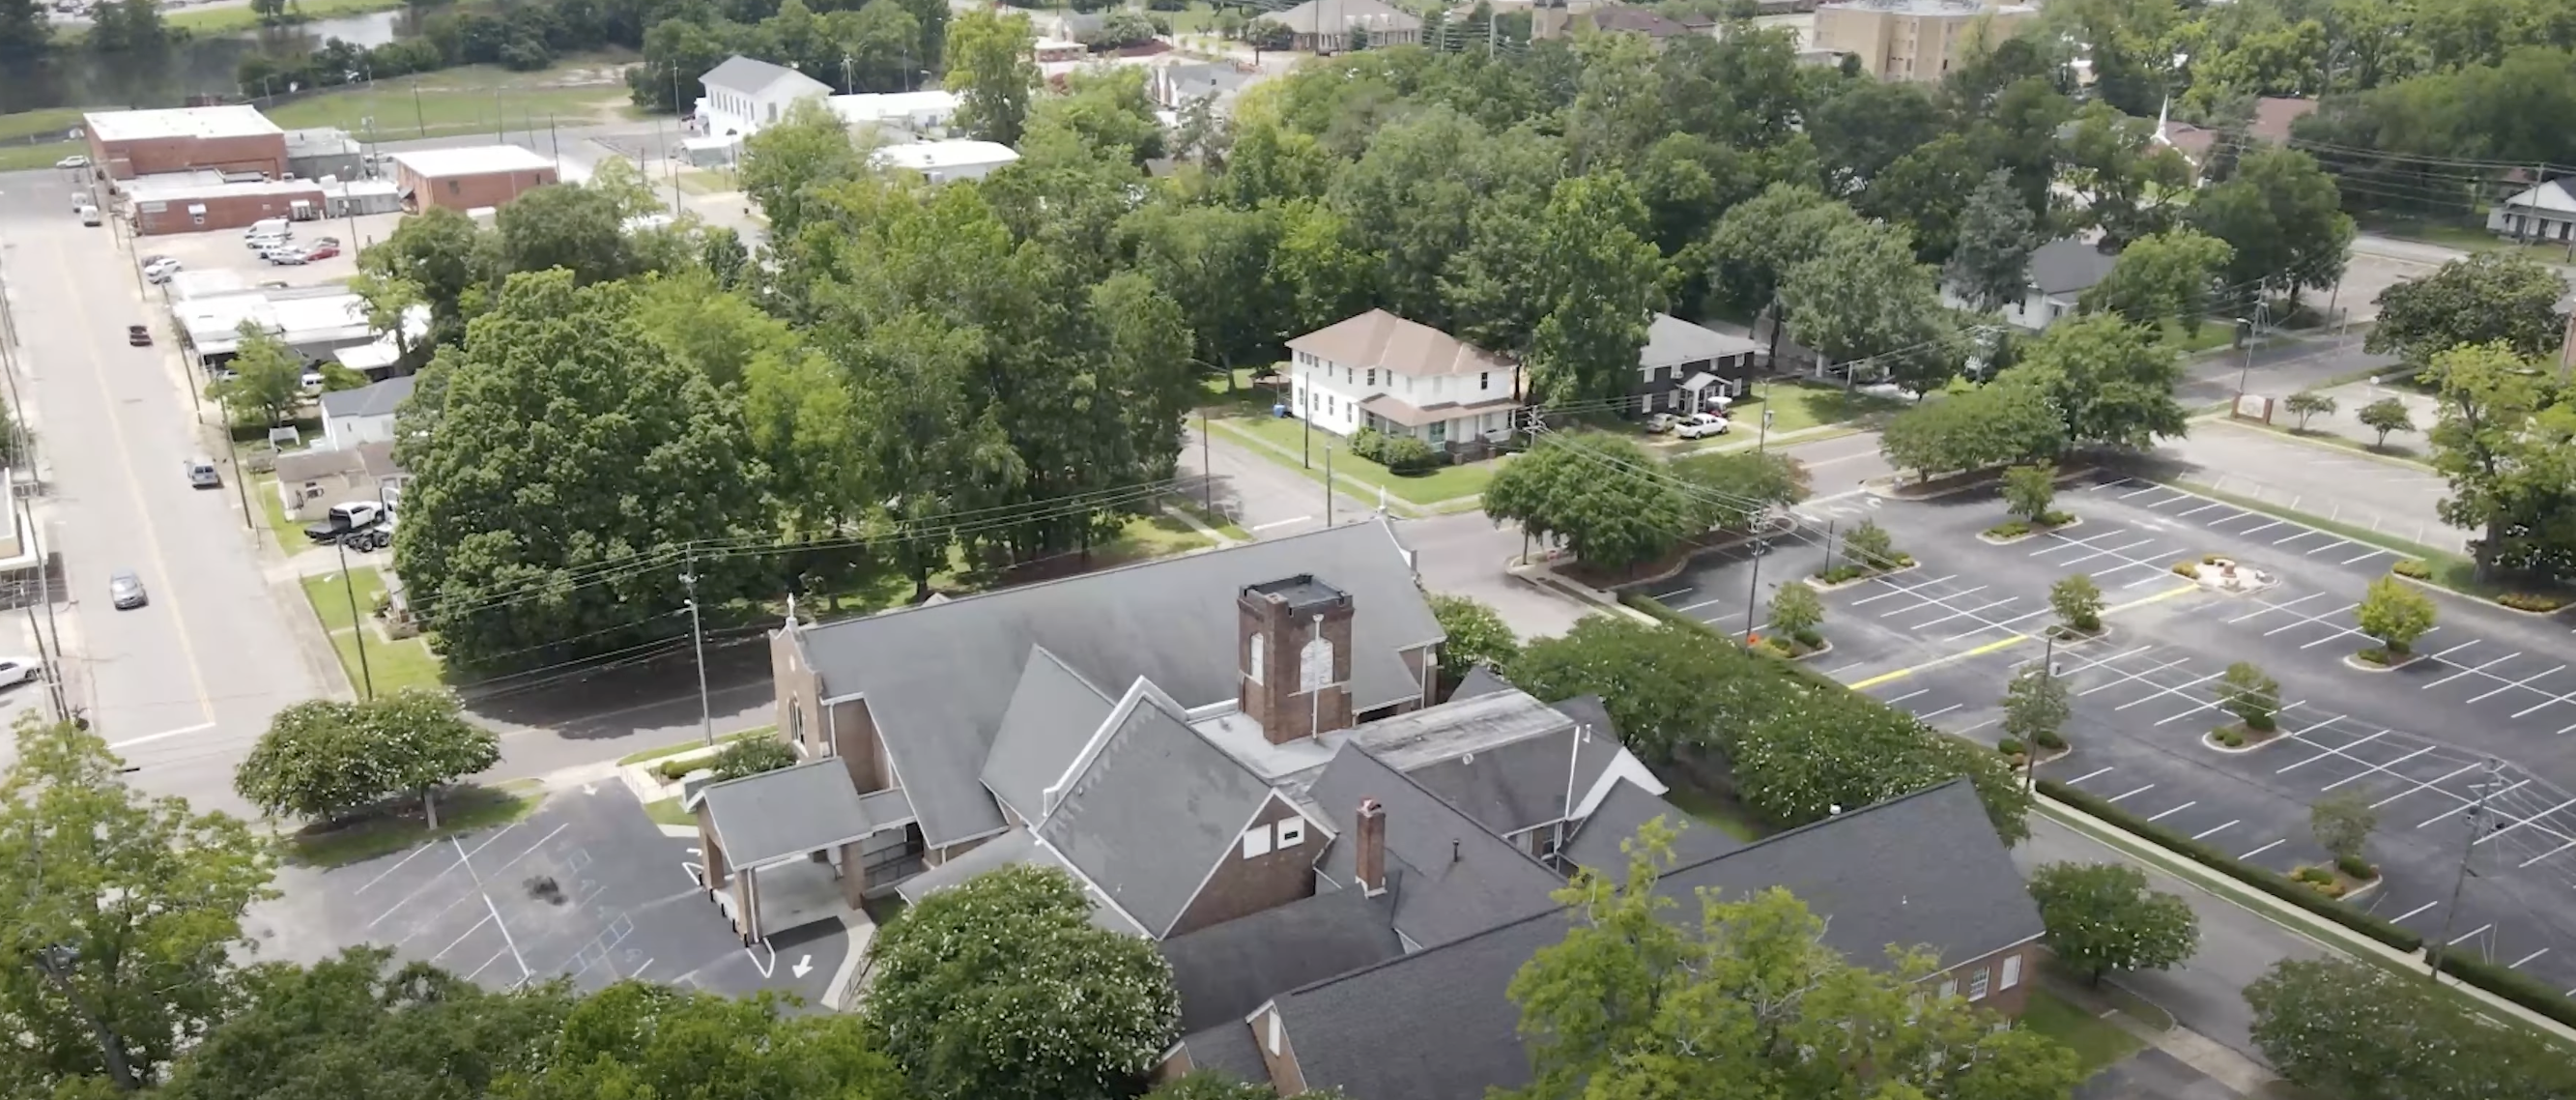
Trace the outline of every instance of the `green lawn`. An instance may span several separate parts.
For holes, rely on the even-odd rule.
[[[63,157],[87,152],[86,143],[67,139],[63,136],[69,129],[82,125],[83,110],[76,108],[52,108],[0,115],[0,170],[27,170],[48,168]]]
[[[681,807],[682,799],[676,796],[645,804],[644,809],[648,817],[658,825],[693,827],[696,823],[695,816]]]
[[[375,601],[386,589],[373,566],[350,569],[345,583],[338,572],[302,578],[302,586],[308,600],[330,636],[350,684],[363,692],[370,683],[378,696],[414,687],[435,688],[443,684],[442,664],[422,636],[388,641],[368,627],[362,636],[351,613],[350,600],[354,593],[358,616],[369,616]]]
[[[2520,252],[2532,258],[2552,263],[2567,263],[2568,248],[2564,242],[2549,244],[2518,243],[2491,233],[2481,225],[2396,220],[2382,221],[2373,220],[2366,227],[2391,237],[2413,239],[2472,252]]]
[[[2394,444],[2379,448],[2338,433],[2320,430],[2302,430],[2291,426],[2245,421],[2250,426],[2310,444],[2336,448],[2405,462],[2429,469],[2413,448]]]
[[[267,109],[268,116],[284,128],[340,127],[364,138],[367,120],[373,119],[376,134],[385,140],[541,129],[552,123],[589,124],[629,103],[625,85],[596,79],[614,65],[633,60],[631,55],[598,54],[569,59],[550,69],[521,74],[494,66],[468,66],[386,80],[370,85],[324,93]]]
[[[286,516],[274,473],[255,474],[249,489],[283,552],[292,555],[308,541],[305,537],[302,523]],[[241,466],[236,462],[235,470]]]
[[[617,762],[620,766],[640,764],[704,748],[704,742],[693,739],[682,743],[639,751],[620,758]],[[773,735],[777,730],[773,724],[719,737],[718,744]]]
[[[1669,788],[1663,799],[1702,823],[1714,827],[1740,841],[1749,842],[1761,839],[1769,832],[1749,811],[1731,797],[1691,782],[1686,774],[1669,769],[1660,774]]]
[[[2043,988],[2033,988],[2030,993],[2026,1009],[2020,1020],[2021,1026],[2056,1039],[2075,1051],[2088,1077],[2136,1052],[2144,1046],[2143,1042],[2111,1023],[2095,1016],[2083,1008]]]
[[[680,191],[693,195],[710,195],[739,190],[740,185],[732,171],[725,169],[704,169],[686,168],[676,172],[675,183]]]
[[[1313,433],[1312,446],[1313,465],[1309,471],[1300,460],[1307,443],[1303,421],[1258,415],[1213,421],[1216,430],[1238,432],[1289,450],[1287,455],[1255,445],[1248,448],[1306,473],[1320,482],[1324,474],[1326,448],[1333,449],[1331,464],[1334,475],[1374,487],[1382,487],[1392,496],[1417,505],[1427,505],[1480,494],[1498,466],[1494,461],[1439,467],[1423,475],[1397,475],[1378,464],[1347,453],[1344,438],[1320,430]]]
[[[2474,579],[2474,562],[2464,554],[2442,551],[2356,525],[2289,509],[2282,506],[2188,482],[2175,482],[2176,486],[2217,500],[2323,530],[2368,545],[2378,546],[2425,561],[2433,571],[2432,583],[2472,596],[2490,597],[2506,590],[2502,587],[2478,582]]]
[[[521,778],[492,786],[476,785],[450,789],[438,798],[439,821],[437,830],[427,828],[420,804],[416,800],[391,806],[387,810],[327,831],[306,830],[284,838],[284,856],[293,863],[329,868],[399,852],[424,842],[502,825],[522,819],[535,810],[544,797],[542,782]]]
[[[2232,321],[2215,319],[2205,320],[2196,333],[2188,331],[2181,322],[2169,319],[2161,325],[2161,340],[2168,345],[2176,347],[2187,354],[2206,351],[2227,346],[2234,342],[2234,326]]]
[[[1242,542],[1254,541],[1251,533],[1223,515],[1207,511],[1196,498],[1186,500],[1176,499],[1170,502],[1170,506],[1196,519],[1202,524],[1235,541]]]
[[[256,14],[248,5],[190,11],[172,11],[164,15],[164,22],[169,27],[186,29],[199,36],[220,35],[256,29],[261,25]],[[292,0],[289,13],[299,13],[309,20],[347,16],[398,9],[405,6],[405,0]]]
[[[49,168],[63,157],[87,152],[85,143],[66,141],[56,141],[46,143],[27,145],[15,144],[0,146],[0,171],[32,170]]]
[[[1192,0],[1185,9],[1178,11],[1155,12],[1169,20],[1172,31],[1177,34],[1213,32],[1216,27],[1216,12],[1214,6],[1204,0]]]
[[[1892,413],[1908,407],[1908,403],[1879,396],[1848,391],[1832,385],[1807,381],[1778,381],[1751,389],[1729,409],[1727,415],[1738,425],[1729,435],[1759,430],[1762,411],[1767,408],[1773,413],[1769,432],[1775,435],[1852,421],[1874,414]]]
[[[1231,387],[1225,374],[1213,371],[1204,372],[1199,377],[1202,393],[1201,410],[1217,416],[1225,416],[1231,413],[1252,416],[1264,416],[1269,414],[1274,402],[1281,399],[1276,391],[1252,386],[1252,379],[1262,372],[1254,367],[1233,368]]]

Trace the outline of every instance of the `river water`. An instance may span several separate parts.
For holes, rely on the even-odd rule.
[[[196,38],[170,47],[166,54],[147,57],[122,53],[96,53],[77,47],[58,49],[35,62],[16,60],[0,65],[0,114],[57,107],[86,106],[170,107],[182,105],[190,95],[242,95],[234,77],[241,58],[258,52],[299,53],[317,49],[332,36],[360,45],[373,46],[418,34],[416,9],[405,9],[334,18],[236,36]]]

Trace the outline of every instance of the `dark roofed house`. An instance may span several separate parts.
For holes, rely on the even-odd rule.
[[[1935,951],[1948,967],[1930,980],[2010,1017],[2021,1012],[2041,925],[2023,882],[1966,780],[1955,780],[1669,869],[1658,888],[1683,902],[1668,910],[1676,920],[1695,921],[1699,911],[1686,900],[1702,888],[1735,898],[1778,885],[1798,896],[1826,922],[1825,942],[1863,966],[1885,967],[1888,944],[1918,945]],[[1282,1094],[1336,1088],[1353,1100],[1482,1100],[1490,1088],[1516,1088],[1529,1080],[1529,1060],[1518,1031],[1520,1013],[1505,994],[1512,979],[1539,949],[1562,941],[1574,917],[1558,907],[1520,914],[1500,907],[1484,928],[1459,939],[1278,996],[1250,1016],[1245,1027],[1270,1079]],[[1184,1043],[1224,1057],[1235,1038],[1202,1032]]]
[[[1358,890],[1392,896],[1392,923],[1410,948],[1429,947],[1470,936],[1503,921],[1555,909],[1552,893],[1564,885],[1562,878],[1523,849],[1494,835],[1468,816],[1363,749],[1346,745],[1308,788],[1308,796],[1334,824],[1338,834],[1317,866],[1318,889]],[[1360,829],[1363,804],[1374,805],[1380,817],[1373,837]]]
[[[872,818],[886,807],[872,805],[849,785],[840,767],[830,760],[812,760],[794,766],[700,787],[686,796],[682,807],[695,817],[701,845],[703,882],[746,943],[836,915],[842,907],[856,907],[863,879],[856,875],[842,875],[834,863],[808,859],[816,851],[853,856],[859,843],[878,829]]]
[[[2006,321],[2024,329],[2042,331],[2061,317],[2075,312],[2081,295],[2107,277],[2117,260],[2116,254],[2103,252],[2096,244],[2072,237],[2052,240],[2034,249],[2029,257],[2025,294],[2020,300],[2006,303],[2001,312]],[[1956,287],[1945,283],[1942,289],[1943,301],[1955,308],[1976,308]]]
[[[1629,389],[1634,402],[1622,410],[1632,416],[1659,411],[1683,414],[1722,407],[1729,399],[1740,396],[1757,371],[1762,345],[1747,336],[1724,333],[1659,312],[1650,320],[1647,343],[1639,351],[1639,376]]]

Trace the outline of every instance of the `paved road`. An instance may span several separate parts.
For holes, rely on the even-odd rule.
[[[20,338],[24,389],[52,477],[51,495],[42,502],[70,589],[65,624],[71,659],[68,676],[102,734],[139,770],[133,780],[147,790],[185,795],[201,806],[243,809],[230,790],[230,769],[278,708],[324,692],[318,661],[288,624],[301,596],[271,589],[235,491],[193,491],[181,475],[182,458],[214,449],[201,437],[165,320],[142,304],[126,257],[110,228],[85,228],[68,216],[69,186],[53,173],[0,176],[0,262]],[[136,570],[151,592],[150,606],[120,613],[106,599],[108,575],[119,568]],[[152,348],[128,347],[124,327],[135,322],[155,322],[161,335]]]

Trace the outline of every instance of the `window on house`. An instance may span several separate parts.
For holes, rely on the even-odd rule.
[[[1242,853],[1244,858],[1252,858],[1268,853],[1271,849],[1271,828],[1267,825],[1256,825],[1242,836]]]
[[[1958,987],[1956,979],[1945,979],[1939,987],[1939,996],[1945,999],[1956,995]]]
[[[1266,1017],[1265,1040],[1270,1055],[1276,1056],[1282,1053],[1284,1033],[1281,1018],[1274,1010]]]
[[[1481,391],[1490,388],[1491,382],[1490,378],[1491,372],[1488,371],[1479,373],[1479,390]]]
[[[2007,956],[2001,963],[1998,989],[2008,990],[2015,987],[2020,982],[2022,959],[2020,955]]]
[[[1447,421],[1436,421],[1429,425],[1428,442],[1435,446],[1443,444],[1446,439]]]
[[[461,181],[456,179],[450,179],[446,181],[448,192],[451,196],[461,193]]]
[[[1256,633],[1250,640],[1247,675],[1249,680],[1256,685],[1264,682],[1266,650],[1266,637]]]
[[[1373,387],[1377,385],[1377,368],[1372,367],[1367,370],[1366,375],[1366,385]]]
[[[1304,823],[1302,819],[1294,819],[1277,824],[1275,848],[1286,849],[1301,845],[1304,834]]]
[[[1985,998],[1989,991],[1989,971],[1985,968],[1979,968],[1971,974],[1968,995],[1969,999],[1973,1001]]]
[[[805,730],[804,715],[799,698],[791,693],[788,707],[791,740],[801,751],[805,746]]]

